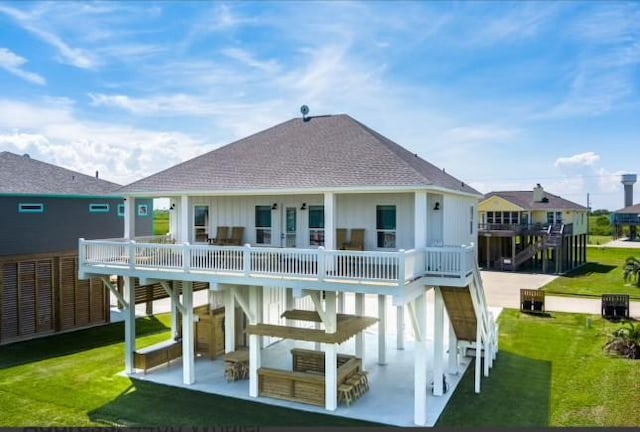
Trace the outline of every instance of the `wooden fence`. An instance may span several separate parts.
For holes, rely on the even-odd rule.
[[[78,280],[78,252],[54,253],[0,257],[0,344],[4,344],[59,332],[105,324],[110,321],[109,306],[109,295],[99,278],[88,280]]]

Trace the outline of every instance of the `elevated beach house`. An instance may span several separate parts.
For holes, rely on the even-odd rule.
[[[26,155],[19,155],[4,151],[0,153],[0,213],[2,222],[0,226],[0,344],[109,322],[109,304],[100,280],[84,281],[77,279],[77,238],[109,238],[122,236],[124,224],[123,198],[111,193],[120,185],[87,175],[33,159]],[[151,214],[136,216],[139,235],[151,234]],[[139,200],[140,207],[152,210],[150,200]]]
[[[559,273],[568,271],[586,262],[588,214],[588,208],[547,191],[538,183],[531,191],[497,191],[486,194],[479,205],[479,261],[483,268],[516,271],[525,268],[540,269],[544,272]]]
[[[79,240],[80,277],[105,277],[115,274],[124,277],[125,288],[120,300],[125,306],[126,373],[157,364],[150,353],[160,353],[164,360],[175,357],[175,349],[182,357],[182,383],[195,383],[194,354],[203,340],[198,329],[204,318],[193,311],[192,284],[205,282],[223,305],[223,354],[228,363],[246,362],[246,370],[227,369],[230,380],[247,378],[250,397],[269,397],[318,405],[333,411],[342,400],[350,403],[354,386],[362,391],[365,347],[364,329],[378,321],[378,363],[385,364],[387,299],[398,309],[398,327],[402,329],[406,309],[413,331],[413,369],[403,373],[413,374],[414,424],[425,425],[427,392],[443,394],[444,353],[445,306],[452,328],[447,356],[456,364],[460,346],[476,346],[476,391],[480,391],[480,355],[485,355],[484,371],[487,375],[495,350],[496,330],[485,303],[476,254],[478,192],[346,114],[295,118],[125,186],[117,192],[125,197],[125,236],[116,240]],[[136,350],[133,278],[139,278],[141,284],[157,283],[168,292],[183,321],[174,332],[182,336],[177,348],[170,340],[156,349]],[[135,238],[135,210],[139,197],[170,199],[170,235],[150,241]],[[317,351],[294,351],[293,369],[264,367],[261,360],[268,349],[266,341],[292,340],[316,343]],[[427,350],[426,293],[435,289],[433,352]],[[364,294],[378,296],[378,316],[365,316]],[[353,355],[338,354],[339,344],[355,339]],[[344,295],[354,299],[356,313],[346,313]],[[376,392],[375,382],[367,382],[363,388]],[[427,364],[434,383],[433,391],[427,380]],[[238,334],[248,335],[247,350]],[[238,324],[238,313],[245,323]]]

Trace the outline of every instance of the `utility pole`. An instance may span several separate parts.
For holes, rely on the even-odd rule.
[[[590,201],[590,195],[588,192],[586,197],[587,205],[587,244],[591,243],[590,242],[590,222],[589,224],[591,214]]]

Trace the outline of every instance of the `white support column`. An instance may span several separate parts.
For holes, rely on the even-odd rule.
[[[171,307],[171,334],[174,339],[179,333],[179,326],[181,325],[180,320],[178,314],[178,308],[176,304],[176,300],[179,300],[179,296],[175,295],[170,297]],[[171,282],[171,288],[175,293],[175,282]]]
[[[323,347],[325,354],[325,408],[333,412],[337,407],[337,344],[330,344],[324,343]],[[326,333],[331,334],[337,332],[336,305],[336,292],[332,291],[327,291],[325,295],[325,318],[326,316],[325,329]]]
[[[258,397],[259,392],[258,377],[257,371],[260,367],[261,361],[261,353],[259,336],[252,333],[249,337],[249,365],[250,369],[249,378],[249,393],[251,397]],[[259,315],[258,310],[261,306],[258,300],[258,292],[259,288],[256,286],[249,286],[249,308],[251,315],[254,319],[249,321],[251,325],[255,325],[259,323],[257,318]]]
[[[256,317],[259,323],[264,323],[264,310],[265,306],[264,299],[264,287],[257,288],[257,313]],[[259,336],[259,344],[261,350],[265,347],[265,336]]]
[[[194,361],[195,357],[194,334],[193,292],[193,283],[189,281],[182,281],[183,300],[183,304],[185,311],[183,315],[182,349],[183,375],[183,383],[189,385],[195,383],[195,376]]]
[[[286,288],[285,291],[285,310],[290,311],[288,310],[293,310],[295,307],[295,302],[293,294],[293,289],[291,288]],[[286,319],[286,325],[289,326],[294,326],[295,321],[288,319]]]
[[[337,312],[341,314],[345,314],[345,293],[343,292],[338,292],[337,308]]]
[[[426,191],[416,191],[414,194],[414,248],[419,248],[426,247],[427,243],[427,195]]]
[[[385,295],[378,295],[378,319],[379,317],[378,326],[378,365],[386,365],[386,320],[387,310],[386,306],[387,304]]]
[[[355,356],[361,359],[362,368],[365,369],[365,361],[364,357],[365,351],[365,346],[364,333],[365,332],[361,331],[356,334],[355,345]],[[362,293],[355,293],[355,315],[360,316],[364,316],[364,309],[365,311],[364,303],[365,295]]]
[[[123,311],[124,312],[125,330],[125,372],[128,374],[134,373],[134,352],[136,349],[136,333],[135,310],[135,290],[133,280],[131,277],[124,277],[124,298],[128,305]]]
[[[404,321],[404,305],[396,306],[397,329],[397,350],[404,350],[404,334],[405,330]]]
[[[189,203],[189,197],[186,195],[181,196],[180,209],[181,216],[180,217],[180,235],[179,239],[181,243],[190,242],[191,237],[190,232]]]
[[[419,332],[416,337],[414,352],[414,423],[419,426],[425,426],[427,421],[426,400],[427,376],[426,372],[427,364],[426,325],[426,294],[424,293],[414,300],[414,306],[416,326]]]
[[[476,332],[476,340],[475,355],[476,353],[475,362],[475,393],[480,393],[481,364],[481,353],[482,349],[481,334],[481,329],[480,324],[481,323],[477,322],[476,327],[477,327]]]
[[[449,373],[457,375],[459,372],[459,354],[458,343],[454,328],[451,320],[449,318],[449,336],[448,351],[449,349],[448,358],[448,365]]]
[[[136,202],[135,198],[131,197],[127,197],[124,201],[124,233],[123,237],[129,240],[133,240],[135,237],[135,230],[136,208]]]
[[[444,393],[443,384],[443,378],[444,370],[443,366],[444,346],[444,304],[442,294],[440,288],[436,286],[435,290],[434,309],[434,334],[433,369],[434,383],[433,394],[436,396],[440,396]]]
[[[235,351],[235,343],[236,339],[235,330],[235,323],[236,319],[235,314],[236,308],[234,291],[236,287],[230,287],[224,292],[225,310],[225,319],[224,323],[225,327],[225,353],[227,353]]]
[[[336,200],[333,192],[324,192],[324,215],[325,229],[324,246],[326,250],[336,250],[336,245],[335,233],[336,227]]]

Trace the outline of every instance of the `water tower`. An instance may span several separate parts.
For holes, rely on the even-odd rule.
[[[621,182],[624,186],[624,206],[625,208],[633,205],[633,185],[637,182],[637,178],[636,174],[623,174],[622,177]]]

